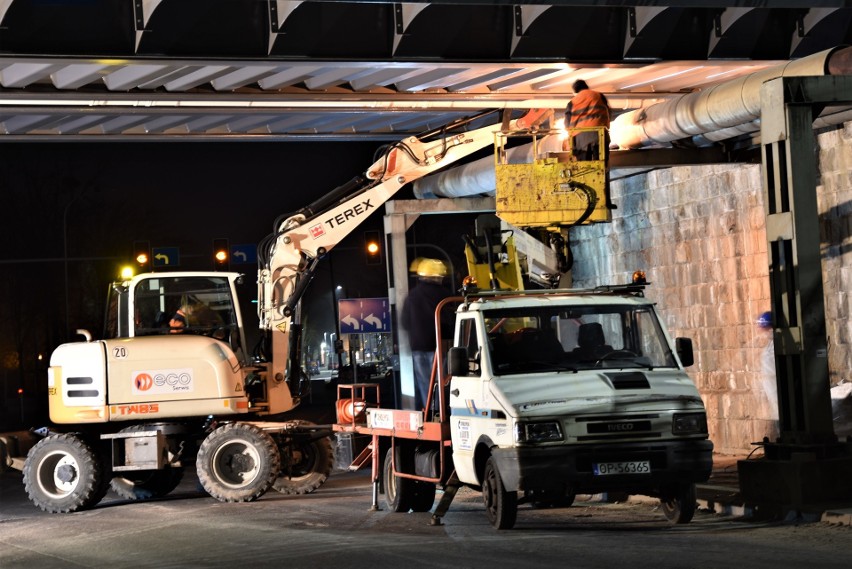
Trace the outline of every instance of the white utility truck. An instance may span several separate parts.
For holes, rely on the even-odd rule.
[[[438,486],[444,493],[431,518],[439,524],[460,485],[481,489],[488,517],[495,529],[512,528],[521,502],[543,507],[570,506],[576,494],[614,493],[647,495],[660,498],[665,516],[673,523],[689,523],[696,508],[695,483],[708,480],[712,466],[712,443],[708,438],[705,408],[696,388],[683,369],[693,363],[692,343],[683,337],[673,343],[659,321],[652,302],[644,297],[642,283],[583,290],[496,291],[474,292],[442,302],[438,312],[457,305],[454,338],[446,363],[438,350],[432,381],[432,394],[425,413],[373,407],[368,387],[354,387],[348,424],[339,420],[338,432],[372,437],[374,480],[378,481],[380,467],[388,509],[399,512],[431,510]]]

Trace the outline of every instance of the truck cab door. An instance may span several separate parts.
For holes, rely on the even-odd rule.
[[[483,423],[491,415],[486,403],[487,383],[482,375],[482,365],[483,349],[476,325],[476,318],[460,318],[456,327],[456,336],[451,360],[467,355],[467,370],[462,369],[450,370],[462,373],[452,374],[448,403],[450,414],[450,424],[455,468],[460,480],[469,483],[478,483],[474,466],[473,457],[475,446],[483,429]]]

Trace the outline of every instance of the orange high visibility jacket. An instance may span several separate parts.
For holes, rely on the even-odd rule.
[[[577,127],[582,127],[609,126],[610,120],[608,103],[604,95],[590,89],[584,89],[575,95],[569,104],[566,115],[566,126],[570,128]]]

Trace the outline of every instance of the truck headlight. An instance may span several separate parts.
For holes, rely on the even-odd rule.
[[[672,430],[673,434],[708,434],[706,415],[705,413],[682,413],[673,415]]]
[[[533,443],[555,441],[563,440],[563,435],[559,422],[554,421],[552,422],[522,423],[517,423],[515,427],[515,438],[517,443]]]

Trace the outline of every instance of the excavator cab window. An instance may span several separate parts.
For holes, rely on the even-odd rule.
[[[138,282],[133,290],[134,336],[184,333],[206,335],[233,344],[239,337],[237,319],[228,279],[224,277],[208,276],[165,276],[145,279]]]

